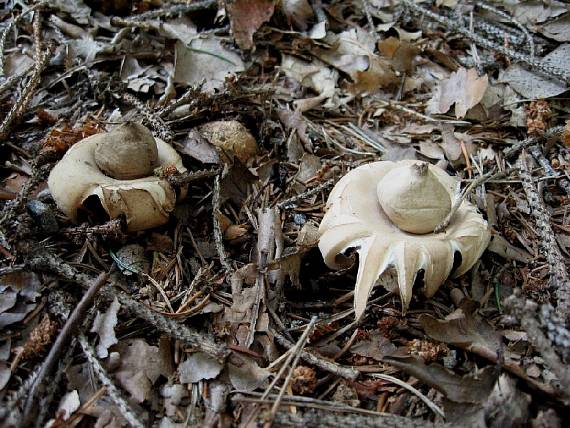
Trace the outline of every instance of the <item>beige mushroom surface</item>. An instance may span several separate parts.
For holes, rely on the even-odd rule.
[[[457,251],[461,256],[461,262],[453,272],[454,278],[468,271],[480,257],[489,242],[490,236],[489,226],[471,203],[464,201],[454,215],[449,225],[443,232],[433,233],[434,228],[446,218],[456,197],[459,182],[437,166],[418,161],[403,160],[398,162],[382,161],[363,165],[351,171],[338,182],[329,195],[326,213],[319,227],[319,247],[327,265],[334,269],[347,268],[351,262],[344,254],[350,248],[355,248],[359,255],[359,264],[355,288],[354,307],[357,320],[363,315],[371,290],[381,276],[391,271],[395,273],[403,310],[407,310],[412,297],[412,288],[419,272],[423,271],[424,294],[428,297],[432,297],[454,268],[454,256]]]
[[[63,212],[74,222],[77,218],[77,211],[89,197],[96,196],[111,219],[125,215],[128,231],[138,231],[158,226],[167,222],[176,202],[176,192],[166,180],[153,175],[153,168],[163,166],[175,166],[178,172],[186,172],[179,154],[167,143],[154,137],[144,126],[132,122],[128,122],[120,125],[111,132],[93,135],[73,145],[51,171],[48,181],[50,191],[59,208]]]

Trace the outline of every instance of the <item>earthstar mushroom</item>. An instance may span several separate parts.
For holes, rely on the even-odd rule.
[[[412,297],[412,289],[419,272],[423,272],[424,294],[429,297],[433,296],[439,287],[452,272],[456,252],[460,254],[461,262],[452,273],[454,277],[462,275],[472,267],[487,247],[490,237],[489,226],[471,203],[464,201],[453,216],[448,227],[440,233],[432,232],[449,214],[458,189],[458,181],[438,167],[424,162],[404,160],[399,162],[383,161],[363,165],[351,171],[338,182],[330,193],[327,203],[327,210],[319,228],[319,247],[327,265],[334,269],[348,267],[350,260],[344,255],[348,249],[355,248],[359,255],[359,265],[355,288],[354,307],[357,320],[363,315],[370,292],[380,277],[392,271],[397,276],[397,287],[386,282],[385,287],[398,288],[403,310],[407,310]]]
[[[147,128],[134,122],[125,122],[110,132],[97,134],[84,139],[72,146],[52,170],[48,179],[48,185],[51,193],[59,208],[74,222],[77,218],[77,211],[89,197],[96,196],[111,219],[125,215],[128,231],[136,231],[155,227],[168,222],[169,213],[174,209],[177,194],[166,180],[153,175],[154,167],[175,166],[178,172],[186,172],[179,154],[170,145],[159,139],[155,139]],[[180,196],[184,195],[183,188]]]

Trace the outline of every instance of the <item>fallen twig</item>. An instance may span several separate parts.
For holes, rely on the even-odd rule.
[[[67,344],[76,333],[99,291],[107,281],[108,273],[102,273],[92,282],[88,290],[72,312],[53,345],[40,370],[29,392],[24,408],[22,420],[19,425],[22,427],[28,427],[33,423],[39,410],[38,401],[45,393],[45,387],[44,383],[47,377],[50,376]]]
[[[354,380],[358,378],[360,374],[357,370],[349,367],[342,366],[336,363],[327,360],[322,357],[318,356],[311,352],[304,350],[301,353],[301,358],[308,363],[328,372],[349,380]],[[288,349],[292,349],[295,345],[275,330],[270,330],[280,344]]]
[[[284,392],[286,391],[291,380],[295,369],[301,356],[302,351],[305,345],[309,335],[312,331],[317,321],[317,317],[313,316],[302,335],[297,342],[293,351],[291,352],[278,373],[273,380],[271,385],[267,388],[266,392],[262,397],[262,399],[267,398],[267,394],[275,383],[281,377],[284,372],[284,370],[289,364],[292,357],[294,358],[289,369],[289,372],[276,398],[269,415],[264,424],[265,428],[269,428],[273,421],[280,405]]]
[[[116,297],[124,308],[134,315],[148,322],[156,328],[172,337],[209,355],[219,360],[223,360],[229,353],[229,350],[223,345],[216,343],[212,336],[198,331],[154,311],[145,305],[118,291],[112,288],[102,289],[100,293],[104,298],[111,300]],[[67,280],[82,285],[88,284],[91,279],[88,275],[82,274],[55,255],[44,252],[33,257],[29,257],[25,262],[30,270],[49,271],[63,277]]]
[[[561,135],[565,128],[564,126],[556,126],[551,128],[546,131],[542,135],[534,137],[530,137],[524,140],[519,142],[503,152],[506,159],[513,157],[519,153],[523,149],[529,147],[538,143],[543,140],[552,138],[553,137]]]
[[[550,224],[550,216],[545,207],[530,173],[527,163],[526,154],[523,150],[518,162],[520,169],[520,176],[525,193],[533,216],[538,227],[538,232],[540,236],[545,255],[549,268],[551,285],[555,288],[558,303],[557,310],[560,315],[564,318],[570,317],[570,282],[563,257]]]
[[[404,0],[405,5],[416,13],[423,15],[444,26],[451,31],[455,31],[461,34],[471,40],[478,45],[487,49],[491,49],[516,61],[522,62],[534,69],[563,81],[567,83],[570,82],[570,73],[560,68],[547,64],[528,55],[493,42],[471,31],[459,23],[462,21],[453,20],[433,12],[421,5],[417,4],[411,0]]]
[[[556,181],[557,186],[565,192],[567,196],[570,196],[570,182],[567,178],[556,171],[554,169],[548,160],[537,145],[529,146],[529,151],[538,163],[542,166],[544,170],[546,175],[555,176],[559,177]]]
[[[123,100],[132,105],[144,116],[154,132],[158,137],[166,142],[172,141],[173,135],[172,131],[168,125],[161,119],[159,115],[154,112],[136,97],[128,93],[120,95],[120,99]]]
[[[134,412],[122,397],[120,392],[113,382],[107,374],[105,369],[101,365],[96,357],[94,352],[88,343],[87,338],[83,335],[79,335],[78,340],[84,354],[101,384],[105,386],[107,394],[112,400],[131,427],[140,428],[144,427],[144,425],[138,418]]]
[[[474,189],[488,181],[504,177],[510,174],[513,170],[512,168],[502,171],[496,172],[496,168],[492,168],[494,169],[472,181],[455,199],[449,213],[443,221],[434,229],[434,233],[439,233],[445,230],[449,225],[455,214],[465,199]]]
[[[541,327],[546,327],[547,330],[552,329],[557,329],[564,336],[564,340],[568,340],[569,332],[565,327],[562,319],[556,316],[552,308],[543,312],[550,313],[549,319],[542,321],[548,325],[541,326],[537,314],[538,305],[536,303],[521,297],[520,292],[512,295],[505,301],[505,305],[510,312],[520,321],[521,325],[527,333],[530,341],[535,348],[539,351],[549,368],[558,378],[562,391],[566,394],[566,399],[570,399],[570,369],[564,364],[556,353],[554,349],[552,341],[544,334]],[[566,352],[570,347],[566,345]]]
[[[35,64],[31,75],[19,98],[16,101],[0,125],[0,144],[8,137],[10,131],[26,110],[33,97],[36,88],[40,82],[40,78],[42,73],[48,65],[55,47],[55,44],[50,44],[45,52],[41,56]]]
[[[346,426],[355,426],[363,428],[375,428],[379,426],[389,428],[429,428],[435,426],[424,420],[417,420],[387,413],[382,413],[351,406],[341,403],[322,400],[301,396],[285,396],[282,401],[281,406],[290,406],[311,408],[316,410],[307,411],[300,415],[295,415],[288,411],[278,412],[275,418],[275,425],[281,427],[319,428],[324,427],[336,428]],[[277,395],[269,395],[267,399],[262,399],[258,393],[247,393],[255,397],[247,397],[242,394],[234,396],[231,401],[271,404]]]
[[[214,182],[214,186],[212,199],[213,211],[213,228],[215,244],[221,264],[228,273],[232,272],[233,269],[228,260],[228,257],[223,244],[223,235],[218,215],[221,209],[220,194],[220,175],[216,175]]]

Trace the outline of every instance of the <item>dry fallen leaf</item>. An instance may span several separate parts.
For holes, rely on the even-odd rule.
[[[391,60],[391,64],[393,68],[399,71],[408,73],[406,75],[411,75],[413,71],[413,60],[420,51],[417,47],[408,42],[402,41],[394,37],[390,37],[383,40],[378,43],[378,47],[383,56]]]
[[[253,360],[244,356],[233,354],[230,358],[228,365],[228,369],[229,377],[233,387],[238,390],[247,391],[252,391],[263,385],[271,373],[266,369],[261,367]]]
[[[106,358],[108,355],[108,348],[118,342],[117,337],[116,339],[114,328],[118,321],[117,315],[121,305],[116,297],[115,298],[105,313],[98,311],[92,327],[91,332],[97,333],[99,337],[99,341],[96,347],[96,353],[99,358]]]
[[[420,316],[419,320],[427,335],[435,340],[448,344],[461,346],[478,354],[491,356],[496,354],[501,348],[502,339],[500,334],[489,324],[466,309],[460,308],[455,311],[443,320],[439,320],[429,315],[424,315]]]
[[[253,36],[263,23],[267,22],[274,13],[275,3],[273,0],[228,0],[226,3],[226,10],[228,14],[233,35],[237,44],[241,49],[248,50],[253,47]]]
[[[349,75],[353,83],[350,89],[353,94],[373,93],[381,88],[396,84],[399,80],[391,68],[390,63],[385,59],[380,57],[373,52],[375,48],[375,38],[368,32],[361,28],[357,27],[337,35],[331,34],[326,39],[332,48],[317,50],[317,57],[324,62],[331,65]]]
[[[294,102],[295,108],[301,112],[309,110],[319,105],[325,101],[327,101],[324,106],[329,109],[337,105],[332,99],[335,95],[336,87],[336,83],[338,79],[338,72],[328,67],[320,61],[315,60],[309,63],[288,55],[283,55],[280,69],[289,77],[296,80],[302,85],[315,91],[319,96],[302,99],[298,99]]]
[[[498,81],[507,84],[523,97],[529,99],[541,99],[556,96],[568,90],[568,85],[562,81],[557,79],[550,79],[542,73],[530,71],[519,64],[514,64],[505,70],[500,71]],[[540,60],[543,64],[553,66],[563,70],[568,70],[570,67],[570,44],[564,44],[559,46],[553,51]]]
[[[142,403],[146,399],[150,399],[153,386],[160,375],[167,377],[171,375],[172,371],[171,363],[167,358],[167,353],[158,347],[149,345],[142,339],[134,339],[122,342],[117,345],[116,350],[121,354],[121,364],[115,375],[122,387],[126,389],[138,403]]]
[[[428,113],[435,114],[447,113],[452,105],[455,104],[455,116],[458,118],[464,118],[468,110],[480,102],[483,97],[488,86],[488,79],[487,75],[479,77],[475,68],[467,70],[462,67],[450,75],[448,79],[440,82],[431,99],[428,106]]]
[[[217,89],[223,88],[226,77],[233,75],[244,70],[244,64],[239,55],[223,46],[220,39],[213,36],[209,36],[193,40],[187,45],[179,41],[176,43],[175,50],[174,82],[194,86],[203,84],[202,88],[203,92],[212,93]]]
[[[308,27],[308,22],[313,16],[313,10],[311,6],[307,0],[283,0],[279,2],[283,13],[288,19],[290,23],[294,23],[300,30],[305,31]]]
[[[188,357],[178,368],[179,377],[181,382],[185,384],[197,382],[201,380],[213,379],[217,377],[223,368],[223,365],[213,358],[202,352],[195,352]]]

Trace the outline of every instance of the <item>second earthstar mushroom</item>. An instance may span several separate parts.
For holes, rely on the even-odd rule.
[[[390,270],[394,271],[404,313],[410,304],[413,286],[419,273],[423,272],[424,293],[428,297],[433,296],[439,287],[452,272],[456,254],[460,254],[460,262],[453,272],[453,276],[462,275],[472,267],[487,247],[490,237],[489,225],[469,202],[463,202],[443,232],[433,233],[434,228],[444,220],[449,213],[458,187],[458,181],[440,168],[423,162],[405,160],[397,162],[384,161],[367,164],[352,170],[336,184],[328,198],[327,210],[319,228],[319,247],[328,266],[337,269],[345,267],[351,262],[344,255],[348,249],[355,248],[359,255],[359,264],[355,288],[354,307],[357,320],[363,315],[371,290],[381,276]],[[388,282],[386,287],[395,287]]]
[[[186,171],[178,154],[170,145],[159,139],[155,139],[147,128],[135,122],[125,122],[110,132],[93,135],[73,145],[52,170],[48,179],[48,185],[51,193],[59,208],[74,222],[77,218],[77,211],[89,197],[97,197],[111,219],[125,216],[128,231],[137,231],[158,226],[167,222],[176,201],[176,193],[167,181],[152,174],[155,167],[174,166],[179,173]]]

